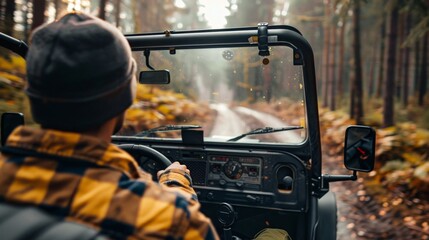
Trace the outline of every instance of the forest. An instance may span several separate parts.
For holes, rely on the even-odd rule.
[[[254,26],[261,22],[267,22],[271,25],[290,25],[296,27],[311,44],[315,56],[323,150],[326,170],[338,169],[342,164],[343,139],[346,126],[354,124],[362,124],[374,127],[377,131],[376,170],[366,175],[361,175],[365,180],[356,184],[335,185],[338,192],[339,200],[350,206],[349,212],[340,212],[339,220],[353,233],[343,239],[429,239],[429,140],[428,46],[429,36],[429,1],[423,0],[191,0],[0,0],[0,32],[30,43],[32,30],[45,23],[51,22],[69,11],[80,11],[92,14],[111,23],[125,33],[156,32],[193,29]],[[186,95],[166,92],[161,89],[151,90],[139,85],[138,100],[144,103],[145,110],[134,108],[127,112],[129,127],[138,124],[138,130],[165,124],[190,114],[199,114],[202,121],[210,121],[211,117],[203,105],[193,104]],[[0,112],[20,111],[30,117],[28,102],[22,90],[25,85],[25,61],[0,48]],[[248,106],[275,114],[286,115],[295,115],[295,107],[281,108],[268,101]],[[155,95],[168,95],[163,101]],[[34,124],[29,117],[26,123]],[[370,223],[368,218],[379,224]]]

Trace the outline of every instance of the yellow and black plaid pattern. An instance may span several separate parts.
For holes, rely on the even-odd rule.
[[[12,133],[0,158],[0,200],[15,203],[36,205],[50,212],[72,221],[86,224],[96,228],[116,239],[219,239],[210,220],[199,212],[200,205],[195,199],[195,193],[191,186],[190,177],[178,170],[169,171],[160,177],[160,184],[152,181],[150,175],[141,171],[133,158],[128,154],[114,145],[89,136],[50,130],[33,129],[26,127],[20,127]]]

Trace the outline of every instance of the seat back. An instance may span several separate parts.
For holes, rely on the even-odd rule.
[[[62,219],[51,215],[35,207],[24,206],[20,206],[4,203],[0,203],[0,239],[5,240],[23,240],[27,239],[42,240],[60,239],[65,240],[103,240],[107,239],[96,230],[83,225],[71,222],[67,222]]]

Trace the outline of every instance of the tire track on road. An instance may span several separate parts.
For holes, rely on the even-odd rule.
[[[270,114],[261,112],[248,108],[239,106],[241,107],[235,107],[234,110],[243,115],[254,118],[265,126],[277,128],[289,126],[287,124],[278,118]],[[286,143],[293,143],[302,142],[304,138],[297,133],[304,130],[293,130],[295,131],[290,131],[274,133],[270,134],[277,142]]]
[[[216,111],[217,115],[210,135],[216,137],[234,137],[259,127],[284,127],[289,125],[278,118],[270,114],[261,112],[241,106],[232,108],[226,104],[211,104],[210,108]],[[302,142],[304,139],[299,132],[304,130],[296,130],[294,131],[273,133],[269,134],[249,136],[248,138],[256,138],[268,142],[291,143],[295,143]]]
[[[250,131],[250,129],[246,122],[226,104],[210,104],[210,108],[217,111],[217,115],[210,135],[213,136],[226,136],[230,137],[233,136],[237,136],[245,132]]]

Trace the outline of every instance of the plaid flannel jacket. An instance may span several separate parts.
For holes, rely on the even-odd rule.
[[[116,239],[219,239],[210,220],[199,211],[200,205],[194,198],[195,193],[191,186],[190,177],[180,170],[173,170],[161,176],[159,183],[153,182],[150,175],[140,170],[135,160],[128,154],[114,145],[89,136],[65,132],[19,127],[10,136],[0,158],[0,200],[14,203],[35,205],[68,220],[91,226]]]

